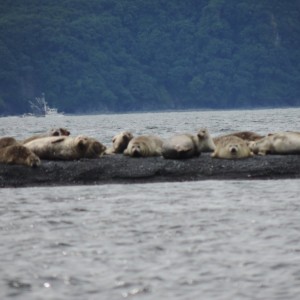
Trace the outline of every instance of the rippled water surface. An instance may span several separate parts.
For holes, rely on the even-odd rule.
[[[195,299],[299,299],[300,291],[300,180],[228,181],[216,180],[193,182],[118,185],[0,189],[0,263],[0,299]],[[113,135],[125,129],[130,130],[135,134],[152,133],[167,137],[176,132],[194,132],[200,127],[207,127],[213,135],[240,130],[251,130],[262,134],[282,130],[300,130],[300,109],[276,110],[184,112],[86,116],[68,116],[53,118],[22,118],[16,117],[0,118],[0,136],[11,135],[19,139],[56,127],[67,127],[73,135],[84,134],[95,137],[109,146]]]

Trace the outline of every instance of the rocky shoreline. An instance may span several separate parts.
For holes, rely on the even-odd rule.
[[[120,154],[102,157],[98,159],[84,159],[76,161],[49,161],[43,160],[41,166],[33,168],[17,165],[6,165],[2,164],[0,168],[0,187],[21,187],[71,185],[87,185],[121,183],[177,182],[184,181],[215,180],[219,180],[235,179],[239,180],[264,179],[277,179],[300,178],[300,155],[279,155],[257,156],[251,158],[235,160],[217,159],[212,159],[208,153],[203,153],[199,157],[185,160],[168,160],[161,157],[137,158],[126,157]]]

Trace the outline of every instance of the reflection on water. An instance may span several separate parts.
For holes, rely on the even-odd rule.
[[[299,180],[239,181],[216,181],[117,185],[0,189],[0,231],[1,235],[0,254],[0,299],[163,299],[231,299],[298,299],[300,292],[300,223]],[[251,130],[261,133],[290,129],[300,131],[299,110],[284,110],[236,111],[222,111],[90,116],[67,116],[54,120],[46,118],[0,118],[1,135],[11,135],[21,139],[35,133],[47,130],[52,127],[67,127],[73,135],[84,134],[93,136],[108,144],[114,134],[122,130],[132,130],[135,134],[152,133],[168,136],[176,132],[192,132],[201,127],[207,127],[213,135],[238,130]]]

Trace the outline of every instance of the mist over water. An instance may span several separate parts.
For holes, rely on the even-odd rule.
[[[0,232],[1,236],[0,253],[0,299],[200,299],[298,299],[300,292],[300,180],[227,181],[215,180],[193,182],[88,186],[21,188],[0,190]],[[72,135],[83,134],[97,138],[106,145],[110,145],[112,136],[123,130],[129,130],[136,134],[155,134],[166,137],[178,132],[194,132],[201,127],[207,127],[212,135],[243,130],[249,130],[264,134],[275,131],[288,130],[300,131],[300,109],[281,109],[275,110],[180,112],[82,116],[68,116],[53,118],[22,118],[16,117],[0,118],[0,136],[12,136],[21,139],[54,127],[67,127]]]

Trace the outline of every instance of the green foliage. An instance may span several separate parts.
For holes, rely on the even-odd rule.
[[[19,114],[29,110],[28,101],[44,93],[49,104],[68,113],[151,110],[185,108],[236,108],[243,107],[300,105],[300,9],[298,1],[263,0],[259,1],[245,0],[176,0],[172,1],[158,0],[54,0],[50,1],[30,0],[1,0],[0,8],[0,114]]]

